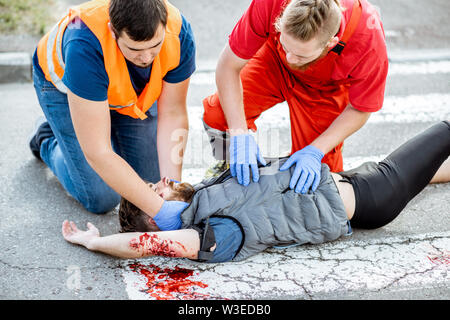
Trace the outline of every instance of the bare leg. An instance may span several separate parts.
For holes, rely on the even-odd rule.
[[[331,174],[334,181],[338,190],[340,196],[342,200],[347,214],[347,219],[351,220],[354,214],[355,210],[355,195],[353,187],[350,183],[346,182],[342,182],[341,179],[344,178],[340,175],[332,172]]]
[[[430,182],[431,183],[443,183],[450,182],[450,158],[448,158],[441,166],[436,173]]]

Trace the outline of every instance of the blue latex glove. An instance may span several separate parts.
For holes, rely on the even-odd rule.
[[[290,189],[295,189],[295,193],[306,194],[311,187],[312,192],[316,190],[320,182],[321,174],[321,161],[324,156],[323,152],[317,148],[311,145],[310,145],[296,152],[281,166],[280,171],[288,170],[293,164],[297,164],[295,168],[290,181]]]
[[[161,231],[165,231],[172,230],[177,230],[181,228],[182,222],[180,217],[182,212],[189,206],[189,203],[184,202],[180,201],[164,201],[163,205],[160,210],[153,219]]]
[[[246,186],[250,183],[250,167],[252,173],[253,181],[258,183],[259,177],[258,162],[265,166],[266,162],[260,153],[259,147],[251,134],[242,134],[231,137],[230,146],[230,170],[232,176],[237,178],[239,184]]]

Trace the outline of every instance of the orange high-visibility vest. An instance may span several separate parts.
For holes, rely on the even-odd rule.
[[[153,62],[150,80],[139,97],[134,90],[127,67],[126,61],[108,27],[109,20],[109,0],[94,0],[70,9],[68,14],[47,34],[40,40],[37,50],[39,64],[43,71],[47,80],[52,82],[59,91],[67,94],[67,88],[61,80],[64,74],[65,66],[62,55],[62,40],[65,29],[74,18],[79,17],[93,33],[100,42],[104,56],[105,68],[109,78],[108,101],[110,108],[122,114],[141,119],[147,118],[145,113],[160,96],[162,88],[162,82],[165,75],[179,65],[180,57],[180,45],[179,34],[181,30],[182,22],[181,15],[177,8],[165,0],[168,13],[167,25],[165,32],[165,38],[160,52]]]

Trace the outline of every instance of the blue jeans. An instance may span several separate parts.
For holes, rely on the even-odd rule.
[[[40,105],[55,136],[42,141],[40,152],[41,158],[56,176],[66,191],[74,198],[87,210],[94,213],[104,213],[113,209],[120,201],[120,195],[109,187],[87,162],[79,144],[74,130],[70,114],[67,96],[59,91],[48,81],[37,72],[33,72],[34,85]],[[127,161],[142,179],[151,182],[156,182],[160,180],[158,158],[156,144],[157,120],[157,108],[155,103],[147,112],[148,118],[144,120],[136,119],[111,111],[111,141],[114,151],[126,161]]]

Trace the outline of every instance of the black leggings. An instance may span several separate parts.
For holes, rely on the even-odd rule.
[[[402,145],[381,162],[368,162],[355,169],[338,173],[344,177],[344,181],[351,183],[354,189],[356,201],[355,212],[350,224],[355,228],[372,229],[381,227],[393,221],[407,204],[411,200],[426,187],[442,164],[450,156],[450,121],[443,121],[433,126]]]

